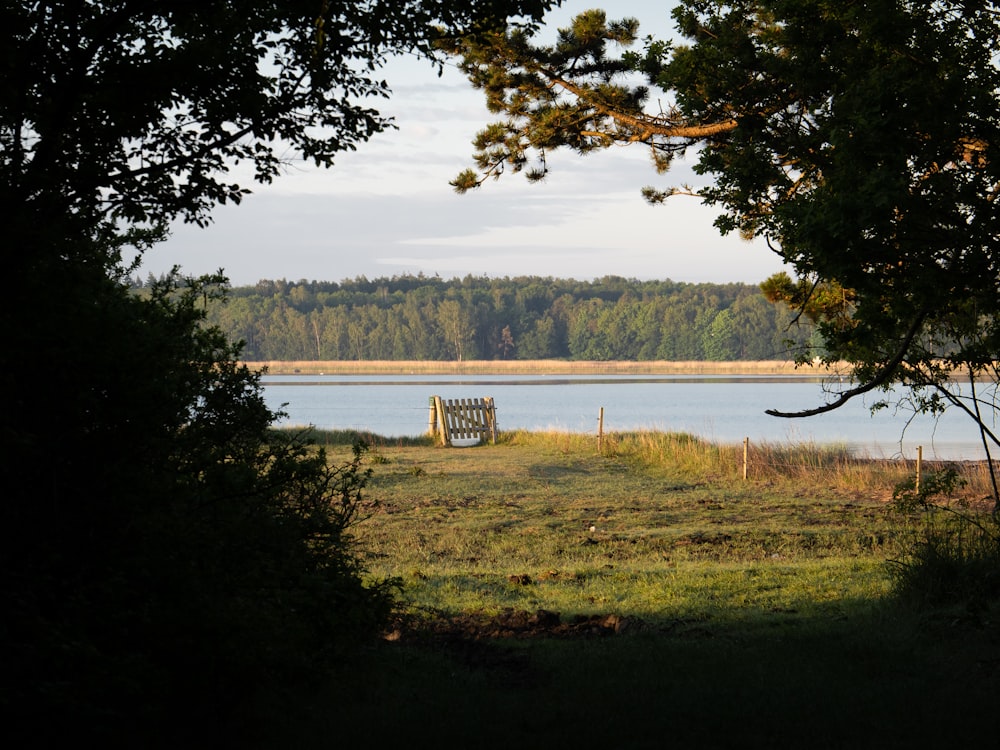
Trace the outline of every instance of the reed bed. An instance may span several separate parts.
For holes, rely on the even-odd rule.
[[[610,433],[603,442],[605,450],[638,457],[648,465],[669,464],[696,475],[736,480],[746,474],[745,481],[771,483],[781,482],[815,488],[828,492],[853,492],[882,501],[890,500],[899,485],[916,479],[919,464],[913,459],[873,459],[857,454],[847,446],[834,444],[750,442],[746,445],[718,444],[685,434],[650,431]],[[992,488],[989,466],[985,461],[923,461],[918,470],[926,476],[948,469],[953,469],[961,480],[952,501],[968,506],[991,502]]]
[[[463,361],[249,361],[244,364],[255,370],[265,368],[269,374],[328,374],[390,374],[394,375],[413,374],[460,374],[509,375],[524,374],[654,374],[783,375],[821,376],[834,372],[825,366],[799,365],[786,360],[717,362],[697,361],[654,361],[646,362],[622,361],[515,360],[467,360]]]

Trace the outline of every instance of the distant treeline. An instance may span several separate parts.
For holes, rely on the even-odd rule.
[[[765,360],[790,358],[793,351],[809,345],[814,331],[785,307],[767,302],[757,285],[738,283],[721,284],[644,281],[611,276],[589,282],[541,277],[490,278],[469,276],[450,280],[422,275],[369,279],[363,277],[339,282],[263,280],[252,286],[232,288],[227,304],[211,304],[208,318],[235,339],[247,342],[243,357],[250,360],[457,360],[480,359],[663,360]]]

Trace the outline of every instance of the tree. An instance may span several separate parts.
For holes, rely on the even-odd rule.
[[[501,332],[501,339],[498,347],[501,358],[507,360],[515,347],[515,342],[509,325],[505,325]]]
[[[738,340],[732,312],[727,308],[717,313],[703,335],[703,347],[706,359],[717,361],[731,361],[739,358],[738,345]]]
[[[461,363],[466,350],[466,344],[470,342],[475,332],[470,313],[461,300],[455,299],[445,299],[438,304],[437,324],[446,347],[453,358]]]
[[[1000,6],[993,2],[888,0],[836,4],[817,0],[684,0],[672,11],[684,45],[647,39],[642,52],[627,50],[639,37],[635,19],[609,23],[603,11],[581,13],[551,46],[534,44],[531,31],[518,29],[449,46],[492,110],[507,118],[484,129],[475,140],[478,171],[466,170],[453,183],[459,192],[475,187],[509,167],[535,180],[544,178],[553,151],[565,147],[584,154],[616,144],[639,144],[649,149],[656,169],[666,171],[677,154],[694,153],[697,173],[712,178],[705,187],[644,188],[644,196],[654,203],[680,192],[695,193],[722,211],[715,224],[721,231],[763,237],[800,277],[772,282],[769,294],[816,318],[823,337],[823,359],[849,363],[854,380],[829,403],[801,412],[770,411],[777,416],[800,417],[830,410],[861,394],[901,385],[910,389],[919,409],[934,412],[951,405],[974,418],[987,451],[999,441],[992,428],[1000,335],[997,239],[1000,234],[1000,213],[996,199],[1000,182],[1000,70],[994,53],[1000,43]],[[618,45],[626,51],[612,55],[609,45]]]
[[[67,0],[53,3],[6,3],[0,10],[0,194],[5,216],[5,268],[11,287],[0,315],[5,336],[0,381],[7,398],[0,438],[0,576],[5,603],[0,698],[7,734],[17,744],[53,745],[87,738],[93,744],[188,745],[193,729],[215,726],[220,736],[199,735],[204,742],[251,740],[250,704],[270,705],[321,676],[379,630],[392,608],[391,582],[366,582],[348,530],[364,509],[362,448],[342,467],[302,439],[270,430],[277,415],[265,407],[257,375],[236,364],[241,348],[204,323],[204,306],[227,287],[222,276],[193,281],[172,274],[139,295],[131,289],[126,253],[149,251],[175,218],[205,225],[216,204],[240,200],[248,190],[229,175],[241,163],[262,183],[277,177],[290,153],[324,167],[391,123],[367,102],[389,93],[376,71],[388,55],[410,51],[429,56],[435,38],[548,6],[544,0],[366,2],[174,0],[150,3]]]
[[[537,13],[551,3],[541,0],[495,0],[471,3],[419,0],[391,3],[290,0],[274,3],[169,0],[158,4],[128,4],[79,0],[52,4],[6,4],[0,13],[4,87],[0,131],[4,148],[0,171],[0,196],[13,217],[76,216],[77,226],[114,229],[139,225],[158,227],[177,216],[204,225],[214,205],[242,199],[248,189],[226,179],[233,166],[246,162],[258,182],[270,182],[284,170],[289,152],[324,167],[392,122],[366,103],[389,95],[388,84],[374,75],[387,56],[408,52],[429,55],[435,37],[471,30],[514,14]]]

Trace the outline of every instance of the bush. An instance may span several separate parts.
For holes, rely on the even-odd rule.
[[[918,489],[912,481],[897,487],[894,497],[895,506],[903,512],[923,514],[923,526],[906,559],[894,561],[895,590],[900,597],[921,607],[937,607],[961,604],[975,610],[1000,597],[1000,526],[996,515],[944,502],[963,482],[954,468],[947,468],[925,478]]]
[[[203,323],[204,301],[225,291],[224,279],[181,280],[172,275],[141,299],[110,280],[73,321],[37,319],[33,336],[51,336],[56,324],[72,337],[63,344],[79,357],[74,368],[21,379],[21,388],[47,399],[36,411],[53,421],[40,425],[14,403],[3,437],[8,494],[3,504],[4,547],[0,561],[8,614],[3,633],[5,675],[0,701],[15,737],[35,745],[87,737],[103,742],[139,738],[146,747],[157,736],[166,744],[198,726],[212,726],[228,735],[249,709],[323,677],[361,643],[376,636],[393,609],[395,581],[367,582],[349,530],[368,511],[362,493],[370,472],[361,468],[365,445],[356,444],[352,461],[332,467],[324,451],[297,434],[271,429],[278,414],[266,408],[258,375],[237,363],[240,347]]]

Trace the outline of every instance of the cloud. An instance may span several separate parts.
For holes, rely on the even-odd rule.
[[[179,263],[187,273],[200,274],[224,268],[235,285],[251,284],[262,278],[331,280],[420,272],[445,275],[543,275],[589,279],[609,275],[694,281],[760,281],[781,268],[777,258],[761,244],[720,237],[712,224],[715,213],[691,198],[677,197],[658,207],[647,206],[639,196],[642,185],[662,187],[700,183],[689,162],[678,162],[667,175],[656,175],[642,147],[614,148],[584,158],[566,151],[548,155],[550,174],[541,184],[529,184],[519,175],[509,175],[465,196],[457,196],[447,183],[472,163],[471,137],[492,118],[482,99],[452,67],[438,78],[431,64],[400,58],[385,70],[395,96],[377,107],[396,117],[398,128],[378,135],[355,151],[339,155],[332,170],[322,170],[301,162],[289,162],[287,173],[272,184],[260,187],[239,206],[220,206],[209,229],[175,225],[171,239],[148,254],[142,272],[161,273]],[[635,15],[645,22],[658,19],[651,32],[667,25],[662,2],[631,0],[616,5],[613,17]],[[561,24],[588,6],[580,0],[569,0],[557,14]]]
[[[310,279],[336,281],[363,275],[369,277],[420,272],[451,277],[468,275],[536,275],[584,279],[613,275],[641,278],[670,278],[677,281],[757,282],[781,268],[778,259],[758,244],[722,237],[710,226],[714,213],[690,199],[657,207],[648,206],[631,192],[580,197],[562,192],[548,194],[538,186],[521,185],[520,189],[474,195],[394,196],[360,193],[353,195],[267,193],[250,197],[242,207],[224,207],[210,228],[176,227],[172,239],[149,254],[143,272],[161,273],[177,262],[187,273],[198,274],[224,268],[235,285],[250,285],[263,278]]]

